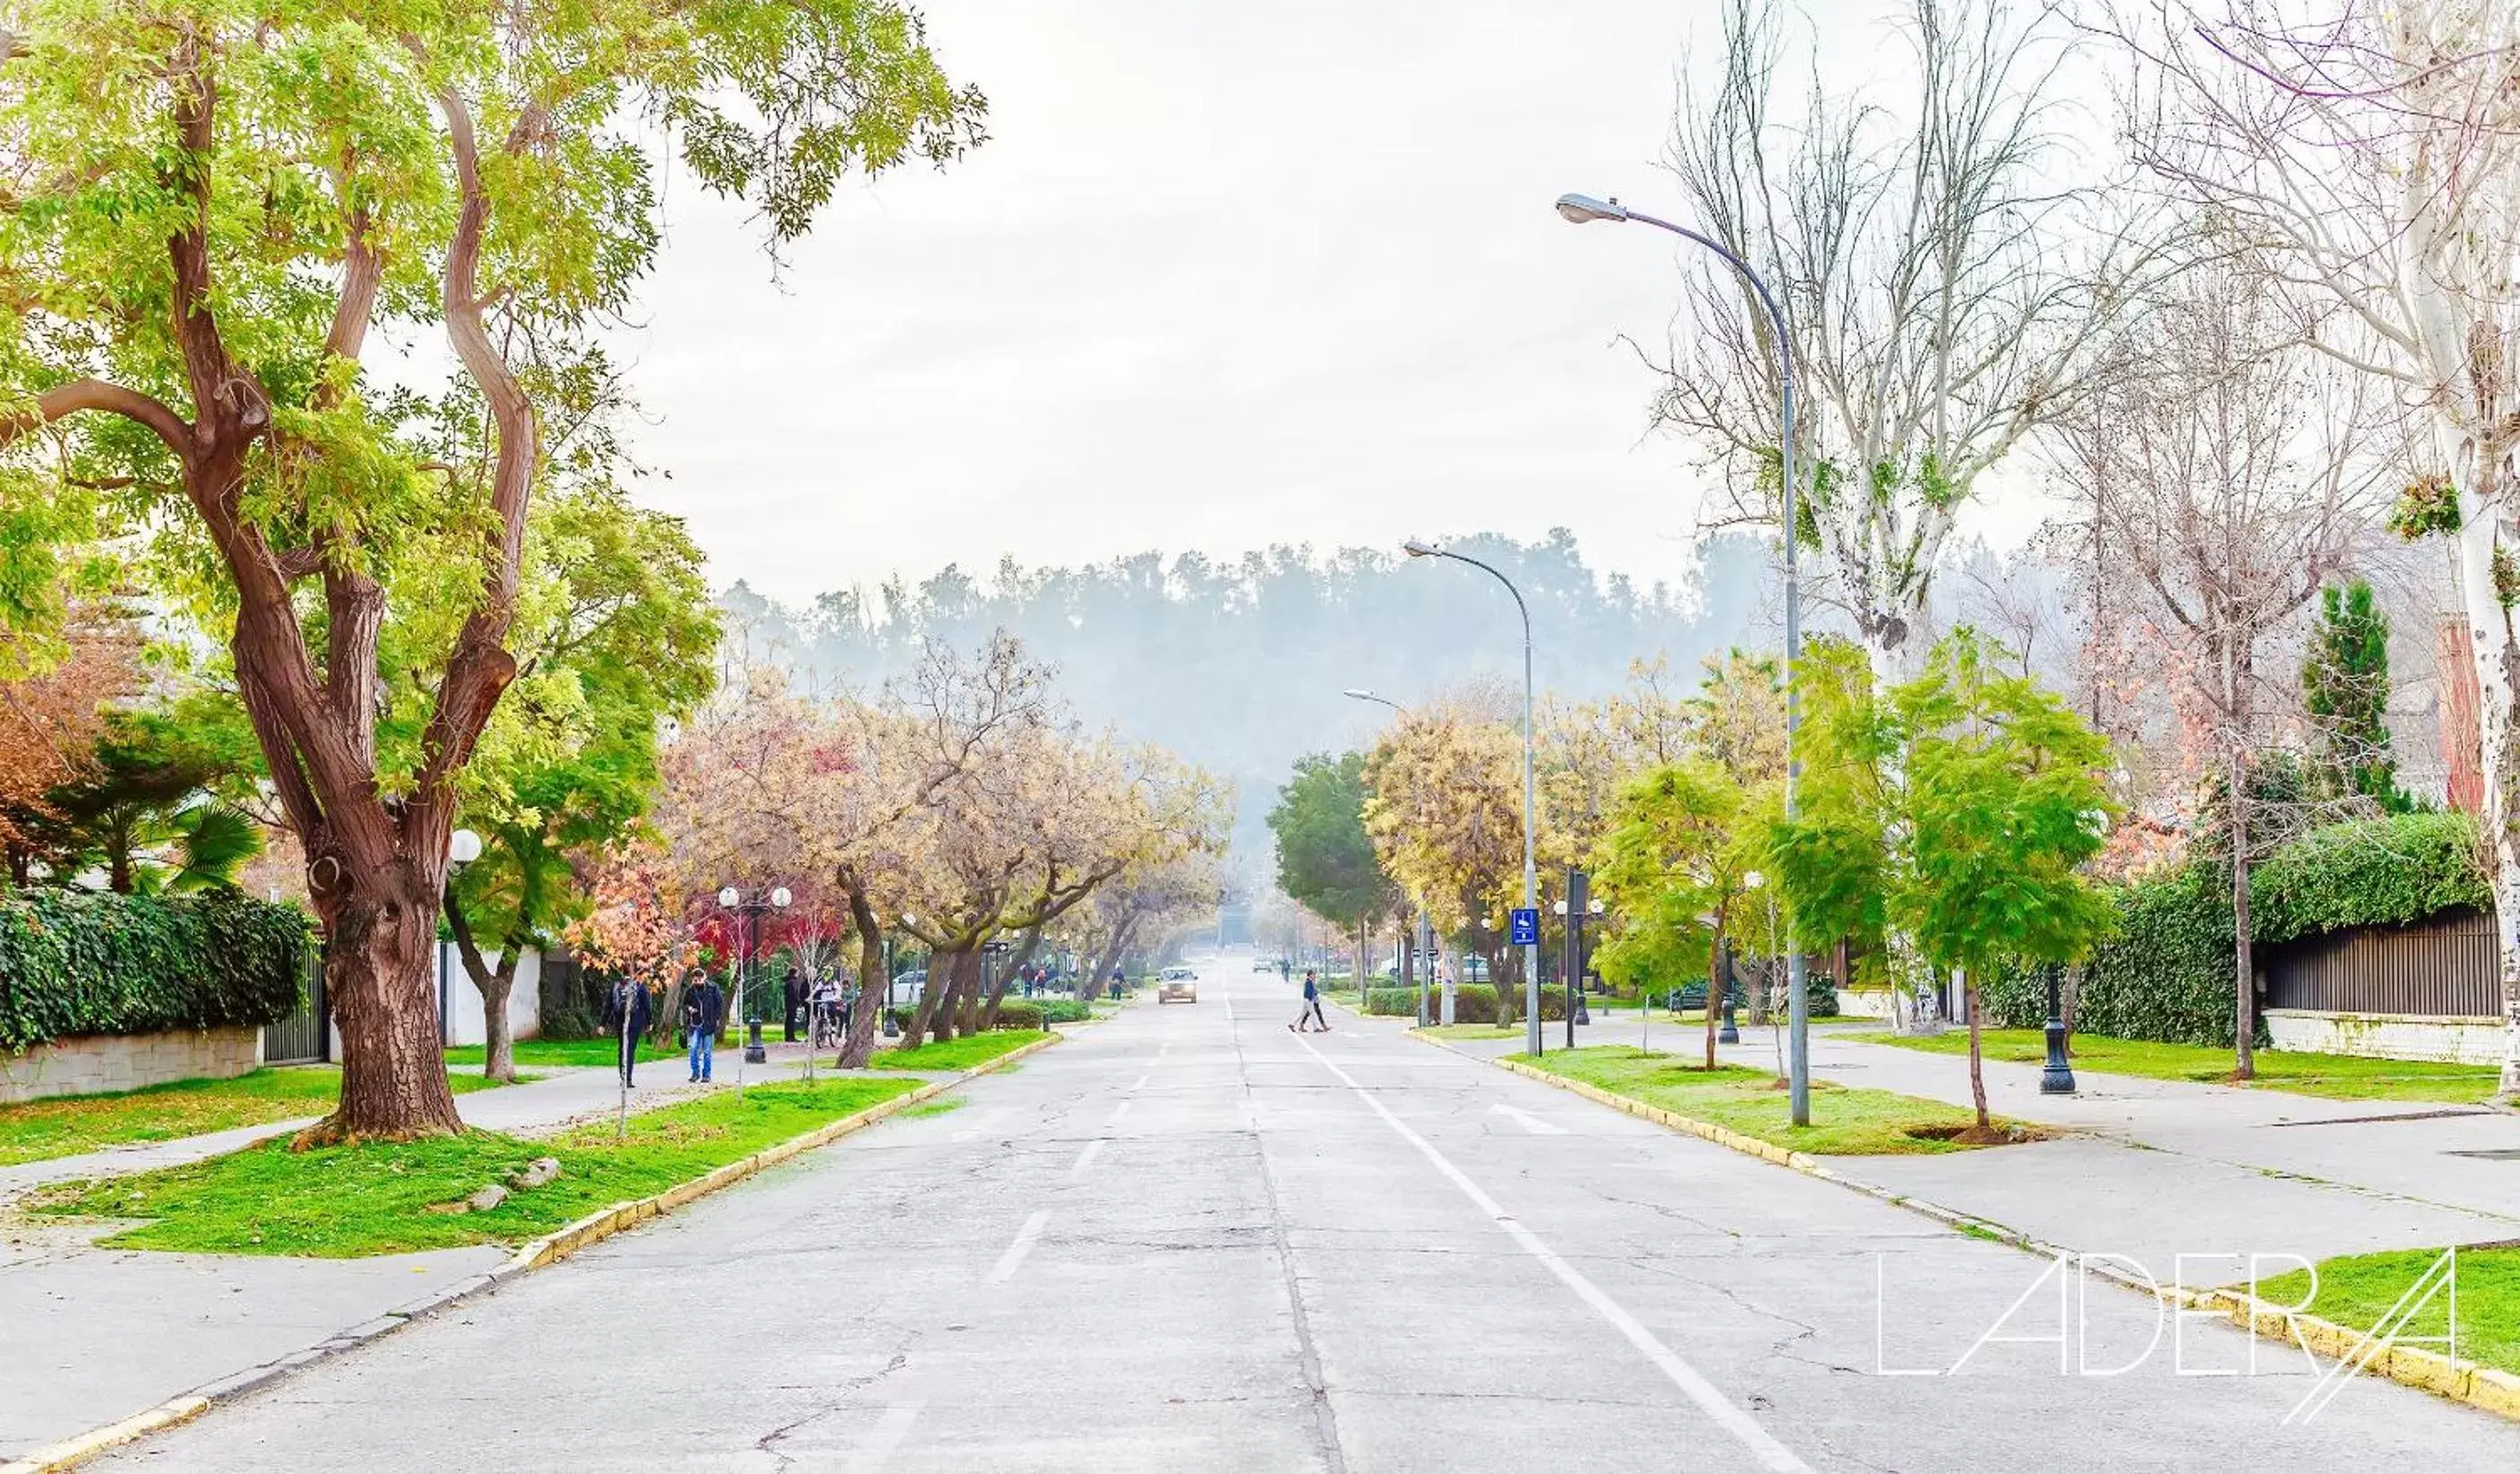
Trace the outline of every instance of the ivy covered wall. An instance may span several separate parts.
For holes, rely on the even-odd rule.
[[[299,1005],[310,921],[296,906],[257,901],[228,889],[170,898],[65,890],[30,890],[0,898],[0,1053],[17,1053],[53,1039],[85,1035],[121,1035],[275,1023]]]

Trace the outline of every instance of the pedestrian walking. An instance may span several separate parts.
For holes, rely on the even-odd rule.
[[[723,1021],[724,996],[716,984],[703,973],[696,971],[683,995],[683,1023],[689,1034],[690,1082],[709,1082],[713,1059],[714,1036]]]
[[[1303,979],[1303,1008],[1296,1021],[1288,1026],[1292,1032],[1305,1033],[1309,1023],[1314,1032],[1330,1032],[1321,1009],[1319,986],[1316,973],[1308,968]]]
[[[804,969],[791,966],[786,973],[783,986],[783,1034],[785,1041],[794,1041],[797,1030],[799,1017],[804,1008],[809,990],[810,981]]]
[[[649,1027],[652,1015],[649,993],[645,986],[632,979],[621,979],[614,984],[608,995],[602,1032],[615,1036],[619,1039],[618,1070],[624,1089],[635,1087],[634,1073],[638,1042]]]

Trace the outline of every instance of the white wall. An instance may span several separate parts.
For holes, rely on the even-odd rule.
[[[2503,1044],[2503,1023],[2496,1018],[2446,1018],[2282,1009],[2268,1009],[2263,1014],[2273,1048],[2382,1058],[2488,1065],[2500,1062]]]
[[[481,995],[451,943],[443,949],[447,967],[444,994],[447,1003],[446,1037],[450,1044],[481,1044],[486,1042]],[[539,952],[528,947],[519,959],[507,1009],[513,1038],[534,1038],[539,1030]],[[496,951],[484,951],[484,959],[495,968],[501,957]]]

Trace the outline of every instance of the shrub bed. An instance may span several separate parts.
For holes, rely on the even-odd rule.
[[[172,899],[62,890],[29,890],[0,900],[0,1053],[16,1053],[57,1038],[85,1035],[133,1035],[174,1030],[261,1026],[284,1019],[299,1005],[309,922],[297,907],[258,901],[227,889]]]

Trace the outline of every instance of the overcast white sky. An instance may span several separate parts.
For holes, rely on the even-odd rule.
[[[1642,436],[1649,378],[1615,336],[1662,337],[1674,298],[1675,242],[1639,228],[1565,225],[1549,207],[1566,189],[1668,201],[1658,160],[1686,39],[1713,33],[1717,0],[926,0],[931,37],[952,73],[989,94],[991,142],[947,171],[907,170],[840,199],[776,283],[741,211],[677,179],[668,190],[668,246],[625,347],[651,427],[638,438],[645,460],[673,473],[646,498],[688,519],[722,584],[740,577],[786,599],[945,564],[1076,562],[1149,547],[1229,555],[1277,540],[1390,544],[1411,533],[1572,528],[1595,564],[1650,579],[1687,568],[1697,485],[1682,446]],[[1873,0],[1816,0],[1835,42],[1893,56]]]

